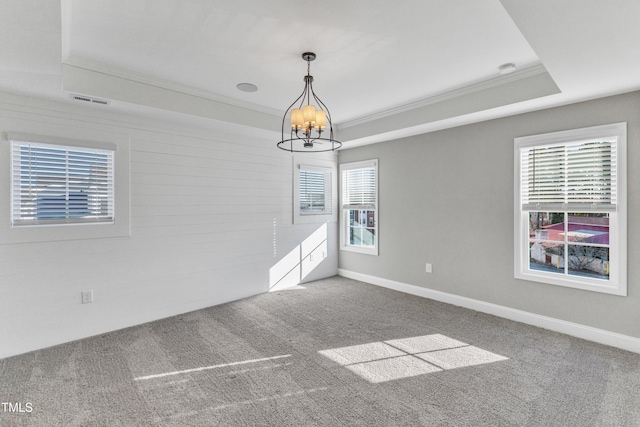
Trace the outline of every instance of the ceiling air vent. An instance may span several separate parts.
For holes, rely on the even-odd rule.
[[[102,99],[90,97],[82,95],[71,94],[70,96],[72,100],[94,104],[103,105],[109,105],[110,101]]]

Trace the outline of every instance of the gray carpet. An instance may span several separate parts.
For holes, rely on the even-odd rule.
[[[32,412],[15,413],[0,409],[0,426],[593,426],[640,426],[640,355],[460,308],[337,277],[288,290],[258,296],[10,358],[0,360],[0,402],[31,403]]]

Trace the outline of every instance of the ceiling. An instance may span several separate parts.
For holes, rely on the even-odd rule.
[[[307,65],[300,55],[307,50],[318,55],[311,67],[315,90],[332,114],[339,140],[349,147],[640,89],[640,50],[635,45],[640,38],[640,3],[635,0],[538,0],[530,3],[519,0],[349,0],[326,0],[320,3],[306,0],[61,0],[3,0],[0,33],[0,91],[72,103],[70,94],[86,95],[111,101],[108,106],[89,105],[85,108],[105,109],[167,120],[203,122],[230,127],[257,129],[278,137],[284,111],[302,91]],[[500,75],[498,66],[511,62],[517,65],[516,73]],[[237,83],[253,83],[259,90],[250,94],[236,89]]]

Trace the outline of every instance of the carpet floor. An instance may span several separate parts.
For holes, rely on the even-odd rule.
[[[334,277],[286,290],[257,296],[9,358],[0,360],[0,426],[447,426],[640,426],[640,355],[458,307],[338,277]],[[21,403],[23,412],[7,406],[7,402]]]

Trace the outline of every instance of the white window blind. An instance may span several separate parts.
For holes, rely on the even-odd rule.
[[[300,215],[332,214],[332,193],[331,170],[310,167],[301,165],[299,173],[300,209]]]
[[[114,151],[110,150],[18,141],[12,141],[12,222],[13,226],[26,225],[113,222],[114,218]]]
[[[521,202],[523,211],[553,210],[558,211],[615,211],[617,187],[616,138],[609,138],[596,141],[587,141],[542,145],[523,148],[521,152]]]
[[[376,208],[377,201],[376,198],[376,165],[373,163],[355,168],[343,168],[341,177],[342,181],[342,200],[343,208],[346,209],[372,210]]]

